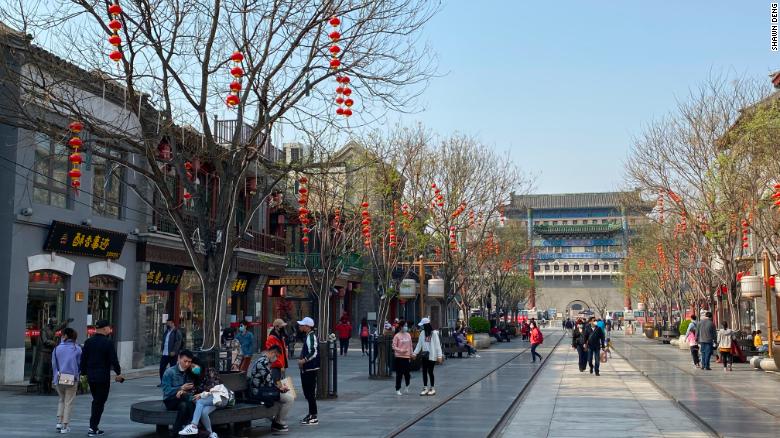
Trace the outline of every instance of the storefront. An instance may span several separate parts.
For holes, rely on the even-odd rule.
[[[173,317],[176,294],[184,269],[181,267],[154,263],[150,263],[149,270],[146,274],[146,290],[140,294],[138,329],[142,336],[143,341],[140,349],[143,356],[143,364],[148,365],[159,363],[162,340],[165,328],[165,324],[169,317]]]
[[[41,346],[41,331],[50,320],[58,322],[63,321],[65,313],[66,292],[66,275],[53,271],[44,270],[29,273],[28,284],[28,295],[26,317],[24,375],[27,380],[31,375],[38,350]]]

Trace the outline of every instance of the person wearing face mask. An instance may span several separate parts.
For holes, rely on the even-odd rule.
[[[241,350],[241,346],[238,340],[235,339],[235,331],[233,328],[229,327],[223,330],[222,341],[222,351],[227,352],[227,361],[223,366],[227,368],[221,371],[239,371],[243,359],[243,355]]]
[[[241,348],[241,352],[243,356],[242,362],[239,368],[242,371],[246,371],[251,363],[252,356],[255,351],[255,338],[252,332],[248,330],[248,324],[246,321],[242,321],[238,328],[238,333],[236,336]]]
[[[591,317],[589,321],[590,322],[590,326],[586,328],[585,335],[586,342],[588,353],[587,351],[588,362],[591,375],[595,370],[595,375],[599,376],[600,355],[601,349],[605,347],[605,335],[603,330],[597,325],[596,317]]]
[[[169,318],[166,323],[166,329],[163,335],[163,342],[161,348],[161,355],[159,373],[160,383],[157,387],[161,387],[163,375],[166,370],[169,366],[172,367],[176,365],[178,356],[182,346],[182,336],[177,327],[173,319]]]
[[[276,361],[283,352],[278,345],[272,345],[262,352],[256,360],[251,365],[247,375],[248,385],[248,400],[253,403],[261,403],[271,408],[277,409],[276,413],[272,420],[272,431],[277,432],[285,432],[290,431],[286,420],[295,400],[290,393],[289,388],[282,383],[274,380],[271,370],[271,364]]]
[[[572,333],[572,348],[576,348],[578,355],[578,364],[580,372],[585,372],[587,361],[587,350],[584,334],[584,327],[582,319],[578,319],[575,324]]]
[[[209,415],[213,412],[220,406],[227,405],[232,395],[224,386],[219,378],[217,370],[213,367],[209,368],[205,373],[202,368],[193,361],[190,367],[190,372],[194,377],[194,394],[191,399],[194,403],[194,411],[190,424],[186,425],[178,434],[183,436],[198,435],[199,433],[198,422],[202,423],[205,429],[209,434],[209,438],[218,438],[218,435],[213,431]]]
[[[399,321],[399,323],[392,341],[392,346],[395,356],[394,363],[394,367],[396,374],[396,395],[402,395],[401,390],[401,385],[402,377],[405,381],[405,392],[408,393],[411,378],[410,371],[410,363],[412,351],[412,339],[405,321]]]

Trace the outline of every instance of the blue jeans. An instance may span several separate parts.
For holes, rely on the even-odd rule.
[[[213,404],[213,397],[210,395],[200,399],[195,402],[195,409],[193,415],[192,422],[190,423],[197,425],[199,420],[209,432],[213,432],[209,416],[209,414],[217,409]]]
[[[713,343],[700,343],[701,357],[701,367],[704,369],[710,369],[710,361],[713,349]]]
[[[600,348],[593,348],[589,346],[587,351],[588,357],[588,363],[591,370],[595,370],[597,374],[599,373],[600,359]]]

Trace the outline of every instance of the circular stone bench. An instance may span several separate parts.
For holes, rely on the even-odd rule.
[[[221,425],[228,424],[235,429],[236,425],[243,424],[248,426],[255,419],[271,418],[279,411],[277,406],[268,407],[256,404],[237,403],[234,407],[230,408],[218,409],[210,415],[211,423],[215,425]],[[157,425],[157,433],[168,433],[170,425],[174,423],[177,412],[167,410],[164,404],[161,400],[155,400],[135,403],[131,407],[130,417],[131,421],[139,423]]]

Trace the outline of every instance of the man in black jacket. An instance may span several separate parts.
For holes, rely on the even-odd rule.
[[[102,436],[105,432],[98,428],[109,393],[110,385],[110,372],[112,368],[116,374],[115,380],[120,383],[124,381],[113,342],[108,336],[111,331],[108,320],[98,320],[95,325],[96,331],[95,335],[86,340],[82,352],[80,368],[87,377],[93,399],[91,408],[90,425],[88,436]]]
[[[166,323],[166,330],[163,335],[161,349],[161,356],[159,372],[160,381],[162,384],[162,378],[165,371],[169,366],[172,367],[177,364],[177,359],[182,347],[182,337],[181,333],[177,328],[173,319],[169,318]]]
[[[587,349],[588,364],[590,369],[590,373],[593,374],[595,369],[596,376],[599,376],[600,354],[601,349],[605,347],[605,335],[602,329],[597,324],[596,317],[590,317],[588,326],[585,328],[584,335],[586,341]]]

